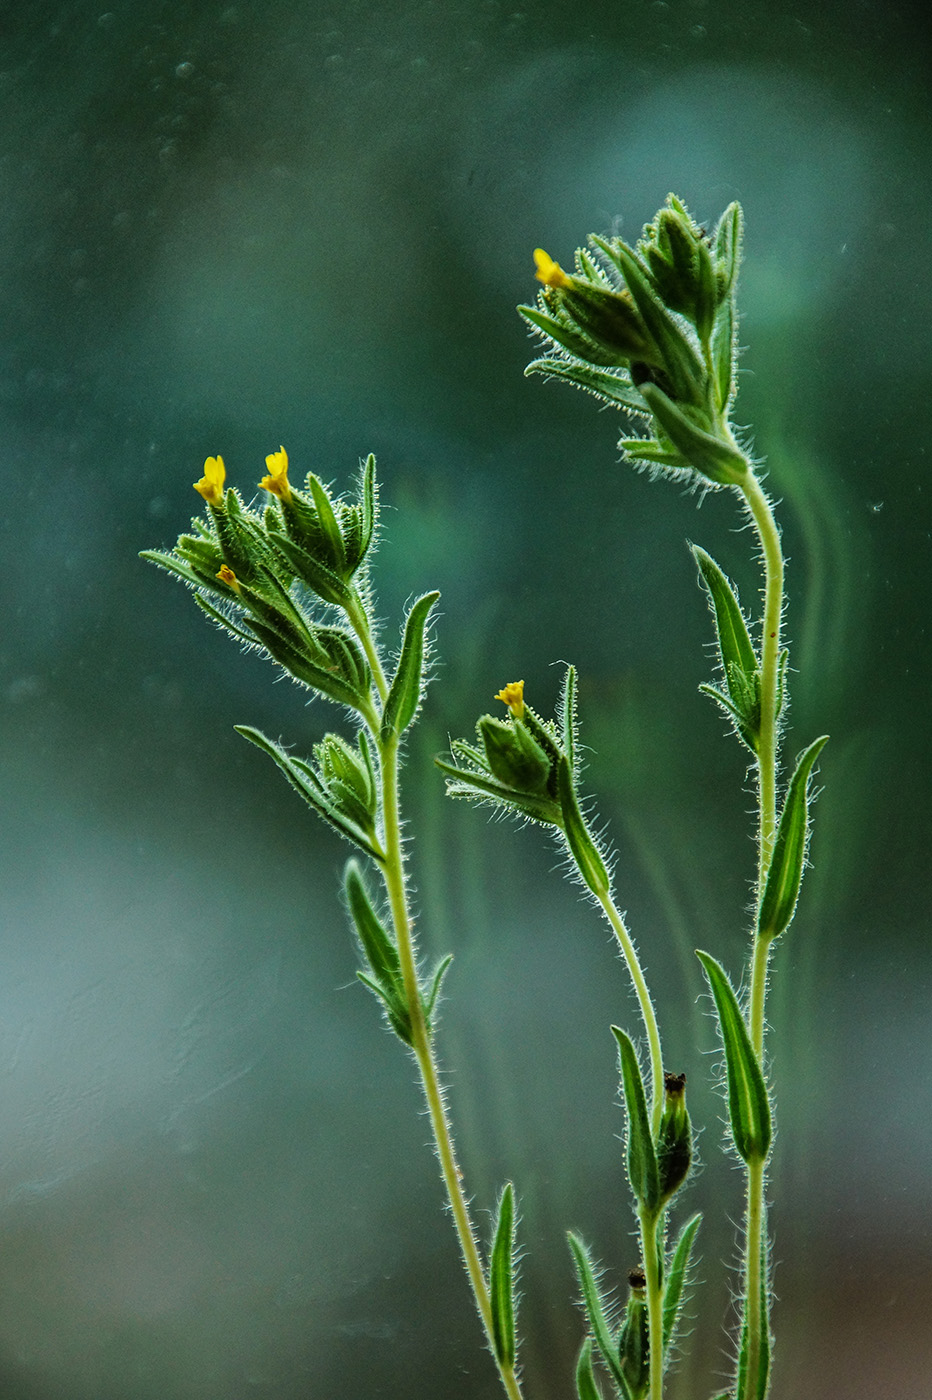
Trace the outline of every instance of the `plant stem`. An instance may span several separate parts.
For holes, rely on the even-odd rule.
[[[659,1130],[663,1107],[664,1085],[661,1042],[654,1009],[643,972],[632,940],[622,917],[614,903],[610,891],[596,894],[600,904],[617,938],[634,985],[648,1041],[651,1068],[652,1096],[651,1129],[655,1139]]]
[[[778,530],[769,501],[752,470],[741,489],[760,542],[764,566],[764,603],[761,640],[761,702],[758,760],[758,898],[762,892],[772,855],[777,823],[776,808],[776,781],[779,751],[778,691],[780,660],[780,634],[783,607],[784,563]],[[760,1400],[759,1378],[763,1349],[769,1342],[769,1291],[762,1289],[762,1273],[767,1225],[765,1199],[765,1160],[748,1163],[747,1178],[744,1322],[747,1332],[743,1393],[737,1400]],[[754,936],[750,962],[750,986],[747,1019],[751,1042],[759,1061],[763,1062],[769,941]]]
[[[663,1283],[660,1273],[658,1257],[658,1228],[662,1215],[640,1213],[639,1214],[648,1322],[649,1352],[649,1383],[648,1400],[662,1400],[664,1351],[663,1344]]]
[[[398,787],[399,754],[397,736],[378,740],[382,772],[385,859],[382,871],[392,915],[410,1017],[412,1047],[418,1067],[427,1104],[437,1155],[466,1270],[492,1354],[495,1359],[490,1297],[455,1154],[454,1145],[422,1004],[404,874]],[[521,1392],[513,1367],[502,1364],[496,1360],[503,1385],[509,1400],[521,1400]]]

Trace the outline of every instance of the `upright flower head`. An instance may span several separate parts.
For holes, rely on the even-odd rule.
[[[208,504],[218,506],[222,503],[226,470],[222,457],[207,457],[204,467],[204,475],[200,481],[194,483],[194,487]]]
[[[543,249],[537,248],[533,254],[536,268],[535,277],[545,286],[553,288],[569,286],[571,282],[570,278],[558,263],[553,260]]]
[[[261,487],[282,500],[287,501],[291,496],[291,488],[287,478],[288,464],[288,457],[283,445],[279,451],[271,454],[265,459],[268,473],[259,483]]]
[[[523,699],[524,681],[520,681],[509,683],[493,698],[500,700],[507,705],[514,719],[523,719],[525,708]]]

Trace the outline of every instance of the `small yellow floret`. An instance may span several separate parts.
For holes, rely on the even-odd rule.
[[[525,681],[521,680],[516,682],[508,683],[494,698],[500,700],[508,706],[514,719],[522,719],[525,710],[523,695]]]
[[[225,466],[222,457],[207,457],[204,467],[204,475],[200,481],[194,484],[194,489],[199,492],[206,502],[215,506],[221,505],[223,498],[223,490],[226,474]]]
[[[544,285],[551,288],[567,287],[571,285],[571,279],[564,271],[558,263],[551,259],[549,255],[542,249],[534,249],[534,257],[536,268],[535,277]]]
[[[215,576],[238,593],[241,588],[239,582],[234,572],[228,565],[223,564]]]
[[[292,494],[290,484],[287,479],[288,459],[287,453],[282,445],[278,452],[270,454],[266,459],[268,474],[259,483],[262,488],[277,496],[282,500],[288,501]]]

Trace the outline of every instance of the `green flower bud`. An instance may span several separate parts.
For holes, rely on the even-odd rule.
[[[569,275],[540,248],[534,254],[537,270],[535,275],[544,285],[543,301],[549,310],[568,321],[570,330],[576,328],[602,351],[602,355],[591,359],[593,363],[623,364],[634,360],[660,366],[656,348],[644,322],[627,291],[615,291],[593,279]]]
[[[523,793],[540,794],[547,790],[551,766],[549,758],[521,721],[503,721],[491,716],[483,716],[479,722],[479,733],[482,740],[489,769],[494,776],[507,787]]]
[[[620,1330],[618,1340],[618,1352],[620,1367],[628,1388],[628,1393],[632,1400],[643,1400],[649,1389],[649,1336],[646,1297],[646,1280],[642,1268],[629,1271],[629,1294],[624,1321]]]
[[[679,1189],[688,1177],[692,1160],[692,1138],[690,1121],[685,1102],[686,1073],[675,1075],[667,1073],[664,1077],[664,1104],[657,1144],[657,1158],[662,1202],[668,1201]]]

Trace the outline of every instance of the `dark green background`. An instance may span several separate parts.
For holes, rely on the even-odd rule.
[[[378,580],[389,639],[409,596],[441,588],[435,685],[410,753],[407,809],[424,953],[455,952],[439,1042],[468,1185],[481,1221],[507,1176],[521,1194],[527,1400],[565,1400],[582,1330],[563,1230],[580,1228],[617,1279],[634,1262],[610,1021],[636,1026],[635,1009],[603,924],[562,882],[547,840],[445,802],[430,758],[520,675],[538,709],[553,705],[562,659],[579,666],[590,783],[618,853],[618,888],[656,990],[671,1069],[687,1070],[704,1166],[691,1200],[706,1210],[695,1333],[674,1395],[701,1400],[728,1366],[722,1329],[742,1182],[722,1151],[714,1031],[691,948],[705,945],[740,976],[753,853],[745,761],[696,684],[709,677],[710,623],[683,540],[702,542],[755,600],[757,578],[732,497],[693,498],[618,465],[619,418],[564,387],[521,378],[531,348],[513,305],[533,295],[532,247],[567,261],[590,229],[633,238],[672,188],[707,222],[738,197],[747,217],[740,422],[752,425],[785,528],[795,666],[790,754],[827,729],[813,859],[797,924],[776,957],[771,1005],[780,1130],[774,1168],[778,1351],[774,1399],[927,1395],[932,1205],[929,905],[930,274],[929,53],[918,16],[884,0],[816,6],[639,0],[545,3],[99,3],[0,5],[0,460],[2,464],[0,926],[0,1387],[6,1400],[490,1400],[499,1393],[461,1277],[410,1068],[360,987],[336,889],[344,851],[231,726],[247,721],[306,750],[336,718],[209,628],[182,590],[136,560],[138,549],[172,542],[199,503],[190,486],[217,452],[247,496],[280,442],[296,466],[344,485],[364,452],[378,453],[386,512]]]

